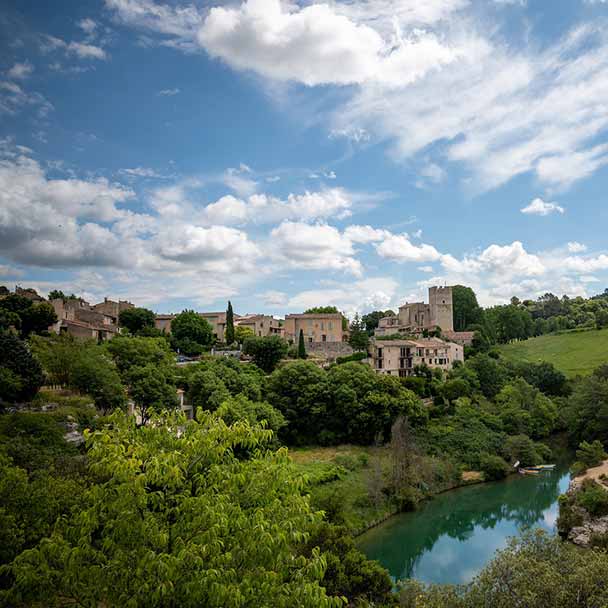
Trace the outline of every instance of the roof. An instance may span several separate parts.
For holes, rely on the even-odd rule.
[[[61,325],[63,326],[72,325],[89,329],[94,330],[103,331],[107,331],[113,333],[117,333],[118,329],[116,326],[106,325],[96,325],[82,321],[66,319],[61,319]]]
[[[453,344],[437,338],[417,338],[409,339],[403,338],[405,339],[385,340],[377,339],[373,341],[378,348],[384,345],[389,346],[413,346],[423,348],[436,348],[450,346]]]

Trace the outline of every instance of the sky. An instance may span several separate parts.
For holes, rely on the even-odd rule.
[[[78,293],[93,302],[121,298],[160,312],[225,310],[228,298],[238,313],[264,312],[280,316],[318,305],[334,305],[350,315],[424,299],[429,285],[462,284],[473,286],[483,306],[552,293],[587,297],[608,288],[608,0],[245,0],[91,0],[52,2],[5,0],[0,8],[0,284]]]

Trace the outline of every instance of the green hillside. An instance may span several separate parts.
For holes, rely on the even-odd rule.
[[[547,361],[552,363],[568,376],[583,375],[590,374],[599,364],[608,363],[608,329],[601,330],[579,331],[546,335],[520,342],[501,346],[500,350],[506,358],[532,362]]]

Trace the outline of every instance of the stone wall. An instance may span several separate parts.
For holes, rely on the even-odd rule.
[[[306,353],[323,356],[329,360],[334,360],[338,357],[347,356],[353,354],[353,349],[347,342],[305,342]]]

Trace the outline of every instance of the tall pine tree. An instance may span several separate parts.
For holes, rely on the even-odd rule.
[[[297,357],[300,359],[305,359],[307,356],[305,346],[303,331],[301,328],[299,333],[298,348],[298,352]]]
[[[226,343],[230,345],[235,341],[235,337],[234,318],[233,310],[230,300],[228,306],[226,313],[226,320],[225,339]]]

